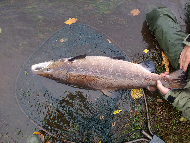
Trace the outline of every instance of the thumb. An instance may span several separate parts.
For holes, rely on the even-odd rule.
[[[160,80],[157,80],[157,88],[160,90],[163,86]]]
[[[157,87],[160,91],[161,92],[165,95],[170,89],[167,88],[163,86],[160,80],[158,80],[157,83]]]

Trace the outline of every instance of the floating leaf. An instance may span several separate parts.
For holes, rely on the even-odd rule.
[[[64,22],[65,23],[70,25],[76,22],[78,20],[74,18],[68,18],[70,19]]]
[[[107,39],[109,43],[112,43],[111,40]]]
[[[120,113],[122,110],[116,110],[112,113],[115,114]]]
[[[146,49],[142,52],[147,53],[150,51],[147,49]]]
[[[142,91],[141,89],[132,89],[131,91],[131,95],[133,99],[135,99],[139,98],[143,96]]]
[[[163,62],[164,60],[163,64],[164,63],[166,71],[169,72],[169,60],[166,55],[162,52]]]
[[[21,131],[20,129],[19,132],[17,134],[18,136],[21,132]]]
[[[25,70],[25,75],[27,75],[28,74]]]
[[[138,9],[135,9],[131,11],[131,14],[134,16],[138,15],[140,12]]]
[[[62,42],[64,42],[68,40],[67,38],[63,38],[59,41]]]

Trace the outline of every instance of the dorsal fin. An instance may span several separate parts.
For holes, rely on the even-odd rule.
[[[117,56],[115,57],[111,57],[112,59],[123,60],[126,58],[123,56]]]
[[[78,59],[82,59],[86,57],[86,54],[82,55],[81,55],[74,57],[73,57],[67,61],[73,61]]]

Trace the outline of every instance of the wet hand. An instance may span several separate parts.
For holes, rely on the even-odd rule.
[[[167,93],[170,89],[163,86],[160,80],[158,80],[157,83],[157,87],[160,91],[161,92],[165,95],[167,94]],[[162,76],[167,76],[165,75],[170,74],[166,72],[164,73],[159,74]]]
[[[187,69],[188,65],[190,62],[190,46],[185,46],[181,53],[179,61],[180,65],[180,69],[183,69],[184,73]]]

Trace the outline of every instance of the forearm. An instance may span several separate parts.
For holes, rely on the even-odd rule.
[[[181,27],[180,26],[177,22],[176,18],[172,12],[172,11],[167,8],[155,8],[155,9],[150,12],[151,13],[146,14],[146,19],[149,26],[149,28],[153,34],[156,38],[160,46],[161,47],[168,58],[170,62],[170,63],[175,70],[179,69],[179,64],[178,60],[180,56],[180,54],[183,49],[185,45],[185,44],[182,43],[185,38],[188,34],[182,31]]]
[[[188,118],[190,121],[190,82],[188,82],[188,83],[184,89],[175,90],[171,90],[163,97],[167,100],[171,103],[172,103],[173,106],[178,108],[179,111],[182,111],[184,117]]]

